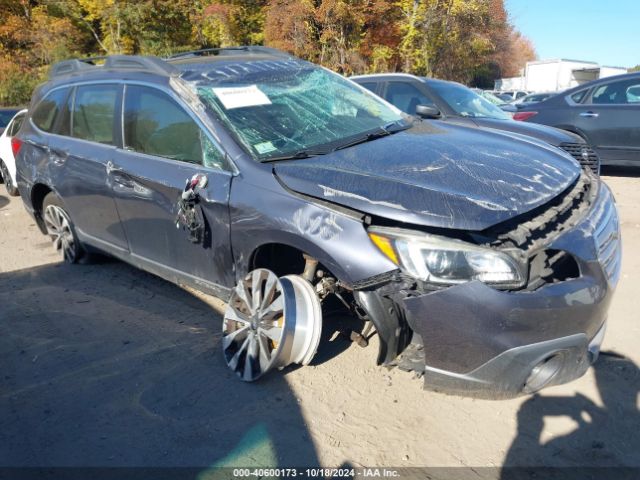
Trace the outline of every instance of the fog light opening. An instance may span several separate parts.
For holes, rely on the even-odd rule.
[[[529,394],[536,392],[547,386],[560,370],[563,364],[562,355],[556,353],[555,355],[548,357],[537,364],[532,370],[524,385],[523,392]]]

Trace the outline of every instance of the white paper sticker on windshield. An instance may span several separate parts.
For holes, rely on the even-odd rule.
[[[253,106],[268,105],[272,103],[266,95],[259,89],[257,85],[249,85],[251,86],[235,87],[228,87],[212,88],[212,90],[222,103],[226,109],[230,109]]]
[[[276,147],[269,141],[261,143],[255,144],[254,147],[259,154],[263,154],[271,152],[276,150]]]

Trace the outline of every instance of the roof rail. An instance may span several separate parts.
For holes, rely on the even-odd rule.
[[[157,57],[151,56],[123,55],[110,55],[112,56],[90,57],[92,58],[67,60],[54,64],[51,69],[49,75],[50,79],[71,74],[76,72],[94,68],[102,68],[120,70],[131,70],[146,71],[166,75],[176,75],[180,72],[172,65]],[[96,61],[103,61],[105,63],[101,66],[96,64]]]
[[[55,64],[51,67],[49,74],[50,79],[83,70],[89,69],[96,66],[95,61],[105,60],[107,57],[102,56],[100,57],[93,57],[82,59],[75,59],[62,61]]]
[[[107,57],[105,63],[105,67],[115,69],[127,69],[148,71],[161,74],[170,75],[178,74],[179,72],[176,68],[158,57],[153,56],[121,55],[114,55]]]
[[[269,47],[259,46],[237,46],[233,47],[229,47],[209,48],[178,53],[168,57],[167,60],[171,60],[188,57],[227,55],[231,55],[239,53],[255,54],[260,53],[267,54],[283,58],[292,58],[292,55],[284,51]]]

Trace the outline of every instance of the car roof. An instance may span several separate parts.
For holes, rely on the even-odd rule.
[[[206,49],[181,53],[165,59],[151,56],[123,55],[67,60],[51,66],[49,81],[39,87],[35,93],[38,96],[60,86],[81,81],[99,81],[113,79],[115,75],[120,80],[143,80],[152,82],[165,83],[172,77],[179,77],[187,81],[212,80],[218,75],[223,78],[252,73],[248,65],[254,65],[253,71],[262,71],[294,66],[299,68],[303,64],[309,66],[313,65],[284,52],[266,47],[248,46]]]
[[[197,58],[181,59],[169,62],[180,72],[179,77],[188,82],[209,82],[217,80],[233,80],[240,77],[272,71],[282,71],[294,69],[298,70],[306,68],[319,68],[312,63],[292,57],[287,57],[268,55],[247,55]]]
[[[564,91],[563,93],[569,95],[577,91],[597,85],[602,84],[613,82],[621,80],[640,78],[640,72],[633,72],[629,73],[606,77],[586,82],[570,89]]]
[[[630,73],[606,77],[587,82],[557,93],[533,105],[528,105],[521,110],[524,111],[528,111],[528,109],[544,108],[548,106],[566,105],[565,99],[577,92],[591,88],[595,86],[626,79],[640,79],[640,72],[634,72]]]

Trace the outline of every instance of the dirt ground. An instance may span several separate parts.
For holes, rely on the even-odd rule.
[[[603,355],[584,377],[570,384],[544,390],[541,394],[508,401],[482,401],[426,392],[411,374],[375,366],[376,345],[363,349],[335,334],[327,338],[312,366],[275,372],[255,384],[244,384],[228,371],[221,354],[221,301],[180,288],[120,262],[108,261],[91,265],[64,266],[22,207],[20,199],[0,195],[0,384],[0,466],[303,466],[482,467],[519,466],[640,466],[640,347],[640,207],[640,171],[610,170],[604,174],[617,199],[622,221],[624,254],[621,280],[611,309]],[[499,468],[486,470],[500,476]]]

